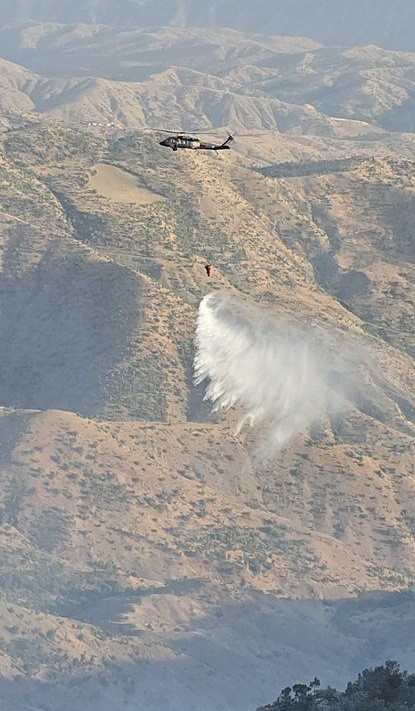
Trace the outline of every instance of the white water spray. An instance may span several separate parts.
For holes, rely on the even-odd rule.
[[[195,384],[208,380],[205,398],[213,403],[216,409],[228,409],[237,404],[245,411],[238,425],[238,432],[245,423],[261,425],[265,430],[267,454],[272,454],[286,445],[292,438],[308,428],[339,412],[345,402],[334,376],[343,370],[338,340],[334,343],[325,332],[290,323],[285,319],[270,315],[268,311],[230,296],[222,291],[205,297],[200,304],[196,337]]]

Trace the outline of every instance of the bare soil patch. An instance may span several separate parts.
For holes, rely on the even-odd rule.
[[[94,169],[95,173],[89,178],[89,188],[95,190],[99,195],[108,199],[114,202],[127,203],[133,203],[137,205],[148,205],[165,199],[158,194],[140,186],[135,176],[122,169],[110,164],[102,163],[97,163]]]

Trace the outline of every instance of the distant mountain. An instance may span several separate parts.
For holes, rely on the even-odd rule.
[[[210,31],[166,28],[147,30],[111,28],[106,26],[32,24],[0,30],[0,43],[5,56],[14,61],[1,60],[0,87],[0,109],[33,110],[53,114],[72,121],[85,120],[116,123],[125,126],[171,126],[188,129],[228,125],[234,130],[264,129],[344,136],[371,132],[370,126],[352,127],[349,121],[361,121],[390,130],[411,131],[415,130],[415,53],[388,51],[372,46],[353,48],[322,47],[311,40],[260,36],[254,39],[248,35],[231,30]],[[332,121],[334,117],[348,120],[350,124]],[[21,65],[13,64],[16,58],[20,58]]]
[[[349,45],[374,43],[386,48],[401,50],[415,50],[415,6],[412,0],[278,0],[258,0],[254,3],[248,3],[244,0],[207,0],[203,3],[198,0],[97,0],[80,0],[75,3],[70,0],[3,0],[0,9],[0,22],[6,23],[34,20],[42,22],[99,24],[121,27],[147,27],[166,25],[194,27],[206,26],[210,28],[225,27],[246,31],[290,35],[301,35],[311,37],[326,44]]]
[[[218,126],[228,126],[232,131],[269,130],[280,132],[345,137],[361,134],[376,134],[376,129],[368,124],[351,120],[339,121],[315,110],[312,106],[288,103],[258,91],[255,86],[246,88],[241,81],[213,76],[182,67],[175,67],[161,72],[142,82],[119,82],[98,78],[52,78],[42,77],[8,61],[0,60],[0,111],[35,111],[64,119],[73,123],[86,122],[113,123],[119,127],[141,128],[158,126],[183,128],[189,130],[195,126],[205,131]]]
[[[348,133],[349,127],[334,125],[330,117],[367,122],[389,130],[413,131],[415,127],[415,53],[384,50],[372,45],[352,48],[323,47],[312,40],[296,37],[253,35],[227,29],[211,30],[168,27],[147,29],[78,24],[36,23],[31,21],[0,27],[0,45],[4,58],[19,64],[13,77],[12,65],[4,63],[0,78],[4,91],[0,96],[0,107],[27,110],[31,108],[73,120],[115,121],[123,125],[156,125],[167,120],[167,124],[187,128],[231,125],[233,130],[259,128],[321,133]]]
[[[153,73],[175,66],[186,66],[192,69],[217,74],[237,66],[270,62],[275,55],[303,53],[318,48],[319,44],[312,40],[299,37],[281,37],[257,36],[228,29],[215,29],[156,26],[146,29],[132,25],[127,27],[107,24],[64,24],[45,22],[24,21],[0,26],[0,45],[2,55],[39,72],[55,76],[86,75],[98,76],[119,80],[138,80],[149,77]]]
[[[372,122],[392,130],[415,131],[415,54],[410,53],[386,51],[374,46],[347,48],[326,47],[295,54],[269,57],[255,68],[238,66],[232,69],[227,76],[245,86],[247,90],[260,92],[294,104],[310,104],[323,113],[333,116],[352,118]]]

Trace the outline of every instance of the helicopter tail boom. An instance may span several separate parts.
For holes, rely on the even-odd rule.
[[[200,148],[204,149],[205,150],[213,150],[217,151],[222,150],[227,150],[231,149],[229,144],[234,140],[233,136],[229,135],[227,139],[221,144],[217,144],[203,143],[200,144]]]
[[[233,137],[230,133],[228,137],[220,147],[223,149],[223,148],[227,149],[231,148],[229,144],[234,140],[234,135]]]

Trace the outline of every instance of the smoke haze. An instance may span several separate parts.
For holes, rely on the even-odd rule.
[[[340,412],[345,406],[345,394],[340,387],[345,366],[340,354],[347,346],[340,347],[338,341],[322,330],[308,328],[269,313],[264,309],[232,297],[225,293],[219,292],[205,297],[200,304],[196,336],[195,383],[207,382],[205,399],[212,402],[215,409],[228,409],[239,404],[244,412],[240,420],[237,431],[246,423],[261,425],[265,436],[261,449],[265,454],[272,454],[287,445],[292,438],[308,428]]]

